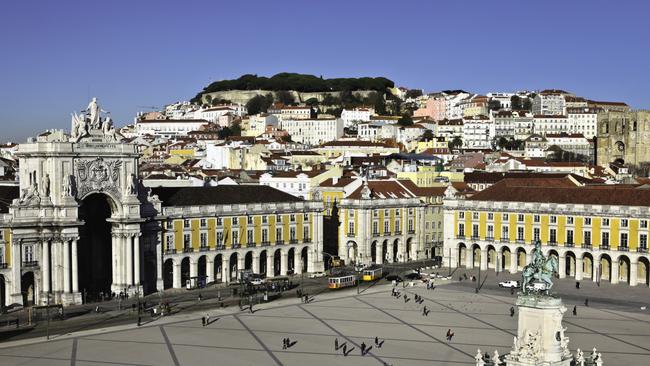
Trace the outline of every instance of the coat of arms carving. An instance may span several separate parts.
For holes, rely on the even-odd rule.
[[[82,198],[89,193],[106,191],[118,196],[120,195],[119,184],[119,174],[122,163],[121,161],[105,161],[103,158],[99,157],[93,160],[80,160],[75,163],[78,184],[77,193],[78,198]]]

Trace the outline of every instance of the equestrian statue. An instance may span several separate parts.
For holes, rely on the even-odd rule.
[[[524,267],[522,277],[523,277],[522,292],[525,294],[535,293],[541,291],[529,286],[534,283],[542,283],[546,286],[544,290],[548,295],[548,291],[553,287],[552,277],[558,270],[558,263],[557,258],[553,256],[545,257],[541,249],[541,242],[536,240],[532,259],[530,263]]]

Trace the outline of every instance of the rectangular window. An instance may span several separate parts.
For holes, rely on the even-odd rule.
[[[464,219],[465,217],[465,212],[462,212],[462,211],[458,213],[459,220],[460,219]]]
[[[207,247],[207,233],[200,233],[200,245],[202,248]]]
[[[493,220],[494,218],[494,214],[492,213],[488,213],[488,220]]]
[[[571,217],[567,217],[567,224],[572,225],[574,224],[574,217],[570,216]]]
[[[293,241],[297,240],[296,237],[296,228],[294,227],[290,227],[290,240]]]
[[[308,213],[304,213],[303,216],[303,221],[308,221],[309,219],[309,215]]]
[[[296,217],[295,214],[290,214],[290,222],[294,222],[296,221]]]
[[[509,214],[505,213],[503,214],[502,215],[502,220],[507,221],[509,218]]]
[[[592,221],[590,217],[586,217],[584,220],[585,225],[591,225],[591,221]]]
[[[605,226],[609,226],[610,222],[609,218],[603,218],[602,221],[602,225]]]
[[[533,240],[535,241],[539,241],[540,239],[540,228],[534,228],[533,231]]]
[[[185,228],[189,228],[190,226],[190,221],[189,219],[185,219],[183,222],[183,227]]]
[[[509,227],[507,226],[503,226],[502,229],[502,239],[509,240]]]
[[[217,242],[217,245],[220,246],[224,244],[224,236],[222,231],[218,231],[217,234],[216,238]]]
[[[232,230],[232,243],[233,245],[237,245],[240,244],[239,230]]]
[[[628,233],[621,233],[620,236],[620,247],[627,248],[628,246]]]
[[[478,220],[479,218],[479,213],[477,212],[473,212],[472,215],[472,219],[474,220]]]
[[[639,239],[639,248],[642,249],[647,250],[647,234],[640,234]]]
[[[574,242],[574,234],[573,230],[567,230],[567,234],[566,241],[567,244],[573,244]]]
[[[262,216],[262,222],[263,224],[267,224],[268,222],[268,216]]]
[[[378,211],[379,210],[375,209],[373,211],[373,217],[378,217]]]
[[[602,238],[601,243],[601,245],[606,247],[609,246],[609,232],[603,232],[601,238]]]
[[[267,228],[263,228],[261,233],[262,239],[261,237],[262,243],[268,243],[269,241],[268,233],[268,229]]]
[[[247,232],[247,244],[249,244],[249,245],[254,243],[254,233],[253,229],[248,229]]]
[[[553,215],[551,215],[550,218],[550,223],[554,224],[557,223],[557,216]]]
[[[166,238],[167,238],[167,244],[166,248],[168,251],[174,249],[174,235],[172,234],[168,234]]]
[[[222,226],[223,224],[223,219],[221,217],[217,217],[216,222],[217,226]]]
[[[276,228],[276,241],[281,241],[282,239],[282,228]]]
[[[621,219],[621,227],[627,228],[628,226],[628,219]]]
[[[309,226],[303,226],[303,241],[309,241],[310,239],[310,233]]]
[[[518,214],[517,219],[518,222],[524,222],[524,215],[522,214]]]
[[[518,228],[517,226],[517,240],[522,241],[524,240],[524,227],[519,226]]]
[[[373,234],[377,235],[379,233],[378,226],[378,221],[373,221],[372,228],[372,230]]]
[[[643,228],[648,228],[648,221],[646,220],[640,220],[640,227]]]
[[[183,245],[184,243],[184,248],[188,248],[191,247],[191,235],[189,234],[184,234],[184,240]]]
[[[252,225],[253,223],[253,217],[249,215],[248,217],[247,215],[247,224]]]
[[[395,230],[396,232],[400,232],[400,220],[398,219],[396,220],[395,221],[395,226],[394,224]]]
[[[553,229],[549,229],[549,242],[552,243],[557,243],[557,230],[552,228]]]
[[[384,232],[387,233],[390,231],[389,228],[389,221],[385,220],[384,223]]]
[[[232,225],[238,225],[239,223],[238,217],[233,217],[232,220]]]
[[[472,227],[472,238],[478,238],[479,236],[479,226],[478,224],[474,224]]]
[[[534,221],[535,223],[539,223],[540,221],[540,215],[534,215]]]
[[[591,231],[584,231],[583,235],[584,237],[584,244],[589,245],[591,245]]]
[[[458,234],[460,237],[464,237],[465,235],[465,228],[464,223],[459,223],[458,230]]]
[[[409,219],[408,222],[408,228],[409,232],[413,232],[414,230],[414,223],[412,219]]]
[[[282,221],[282,215],[278,215],[280,214],[276,215],[276,223],[281,223]],[[353,214],[350,216],[353,217]],[[353,210],[352,212],[354,212]]]
[[[384,215],[387,216],[389,216],[389,209],[385,209],[384,211]]]
[[[492,239],[494,236],[494,230],[493,225],[487,225],[487,237]]]
[[[205,219],[200,219],[200,226],[203,228],[207,227],[207,220]]]
[[[34,246],[32,245],[28,245],[24,247],[24,261],[27,262],[33,262],[34,260]]]

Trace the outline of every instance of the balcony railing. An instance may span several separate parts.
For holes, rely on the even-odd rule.
[[[629,247],[627,246],[621,246],[619,245],[617,249],[619,250],[617,251],[627,251],[625,252],[629,251]]]
[[[394,233],[394,235],[401,235],[402,233],[402,231],[400,230],[395,230]]]
[[[582,247],[584,249],[592,249],[592,245],[590,244],[582,244],[581,248]]]
[[[37,267],[39,264],[39,262],[37,261],[24,261],[23,263],[23,267]]]
[[[268,241],[262,241],[261,244],[262,247],[269,246],[270,246],[270,242]]]
[[[389,231],[385,231],[384,234],[384,236],[390,236],[391,234],[391,232]]]
[[[493,242],[494,241],[494,237],[492,236],[488,236],[484,239],[487,241]]]
[[[0,269],[4,269],[8,268],[8,263],[0,263]]]
[[[290,239],[289,242],[289,244],[297,244],[298,242],[298,240],[294,238],[295,239]]]
[[[217,250],[224,250],[226,249],[225,244],[221,243],[223,244],[217,244],[216,247]]]
[[[232,246],[233,249],[237,249],[241,248],[241,243],[233,243]]]
[[[355,236],[355,232],[349,231],[347,234],[348,237],[353,237]]]
[[[407,232],[409,233],[407,234],[415,234],[415,230],[411,229],[410,228]]]
[[[546,244],[549,246],[556,246],[559,244],[555,241],[550,241]]]
[[[521,244],[525,244],[525,240],[523,239],[516,239],[516,243]]]
[[[611,247],[607,244],[608,245],[600,245],[600,250],[609,250],[610,248]]]
[[[303,237],[303,243],[307,243],[312,241],[313,240],[309,237],[305,237],[304,239]]]
[[[573,247],[576,245],[573,243],[565,243],[565,247]]]
[[[638,247],[637,250],[637,252],[642,253],[646,253],[648,252],[648,248],[646,247]]]
[[[480,237],[475,235],[472,235],[471,238],[472,241],[476,241],[480,240]]]
[[[194,252],[194,249],[191,247],[184,247],[183,249],[183,253],[189,253]]]
[[[249,248],[253,248],[257,245],[253,242],[250,242],[245,245]]]
[[[284,244],[284,240],[276,240],[276,245],[282,245]]]
[[[458,236],[457,234],[457,239],[462,240],[466,239],[465,238],[465,235],[463,234],[459,234]]]
[[[380,236],[380,233],[377,231],[373,231],[372,235],[375,236]]]
[[[205,252],[210,250],[211,249],[207,246],[201,246],[199,249],[200,252]]]
[[[510,241],[509,237],[501,237],[500,242],[505,243],[509,243]]]
[[[177,250],[175,249],[167,249],[166,251],[165,249],[165,254],[176,254],[177,252]]]

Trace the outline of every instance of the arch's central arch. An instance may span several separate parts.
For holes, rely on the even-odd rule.
[[[79,257],[79,287],[89,300],[99,297],[100,293],[110,294],[113,277],[113,271],[112,230],[112,226],[109,220],[112,214],[110,198],[104,194],[94,193],[83,199],[79,208],[79,217],[85,224],[80,228]]]

